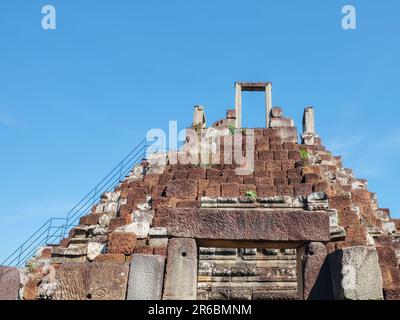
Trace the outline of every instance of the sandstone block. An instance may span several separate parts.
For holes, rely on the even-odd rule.
[[[221,193],[222,197],[238,197],[239,195],[239,185],[236,183],[223,183],[221,186]]]
[[[108,253],[104,253],[97,256],[95,260],[97,262],[106,262],[117,263],[121,263],[125,262],[125,255],[123,254]]]
[[[113,253],[132,254],[135,247],[136,247],[137,239],[136,235],[134,233],[118,232],[113,232],[109,235],[108,250],[111,253]]]
[[[164,286],[163,300],[195,300],[197,292],[197,247],[195,239],[184,239],[174,238],[169,241],[168,248],[168,254]]]
[[[20,286],[20,278],[18,269],[12,267],[0,266],[0,300],[17,300]]]
[[[129,278],[127,296],[127,300],[161,300],[162,296],[165,261],[165,256],[155,255],[134,254],[132,257]]]
[[[173,180],[168,183],[166,189],[166,194],[168,197],[172,197],[182,199],[186,199],[195,200],[197,196],[197,181],[195,180],[189,180],[182,179],[178,180]]]
[[[185,208],[167,208],[160,211],[155,218],[155,222],[156,226],[162,226],[166,227],[170,236],[189,238],[225,240],[251,240],[295,242],[302,241],[311,241],[322,242],[330,240],[329,216],[326,213],[317,211],[311,212],[300,210],[277,210],[273,211],[259,210],[206,209],[206,208],[195,209]]]
[[[304,300],[330,300],[333,298],[332,293],[332,288],[329,271],[326,248],[323,243],[312,242],[306,246],[304,254],[302,258]]]
[[[122,264],[93,262],[95,263],[65,263],[56,268],[56,285],[51,297],[56,300],[125,300],[129,268],[128,264],[124,263]]]
[[[383,299],[382,284],[382,279],[381,272],[379,267],[377,250],[373,247],[363,246],[356,246],[337,250],[329,255],[329,265],[333,289],[334,299],[339,300],[345,299],[352,300],[378,300]]]

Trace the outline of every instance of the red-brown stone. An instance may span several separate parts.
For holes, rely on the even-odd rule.
[[[105,253],[97,256],[95,260],[97,262],[102,262],[117,263],[121,263],[125,262],[125,255],[123,254],[109,253]]]
[[[113,232],[109,235],[108,248],[108,252],[112,253],[129,254],[133,254],[135,247],[136,247],[137,239],[136,235],[134,233],[122,232]]]
[[[186,199],[195,200],[197,196],[197,182],[198,181],[190,179],[192,180],[178,179],[180,180],[173,180],[168,183],[166,189],[166,196],[169,197],[173,197],[181,199]]]

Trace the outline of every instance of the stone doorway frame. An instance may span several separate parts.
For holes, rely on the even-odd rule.
[[[235,82],[235,100],[236,122],[236,128],[242,128],[242,91],[258,91],[265,92],[265,100],[266,122],[266,128],[270,128],[270,114],[272,107],[272,82]]]
[[[210,240],[190,238],[170,238],[168,246],[168,252],[166,276],[164,280],[164,289],[163,300],[197,300],[197,296],[199,253],[199,247],[206,247],[229,248],[258,248],[281,249],[296,249],[296,267],[297,289],[297,295],[299,300],[304,300],[303,272],[302,259],[305,249],[309,242],[296,242],[252,241]]]

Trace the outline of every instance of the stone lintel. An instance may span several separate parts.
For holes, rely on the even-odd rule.
[[[242,91],[264,91],[265,89],[271,82],[236,82],[241,88]]]
[[[155,218],[155,222],[156,226],[162,226],[167,228],[169,236],[181,238],[194,238],[198,240],[264,241],[271,242],[295,243],[308,242],[326,242],[330,241],[330,235],[329,218],[326,212],[318,211],[310,212],[295,209],[291,210],[278,210],[270,211],[259,209],[244,209],[240,210],[232,209],[196,208],[166,208],[159,211]]]

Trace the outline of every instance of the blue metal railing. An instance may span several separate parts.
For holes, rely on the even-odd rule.
[[[103,193],[111,191],[120,183],[133,167],[146,157],[147,150],[146,139],[143,139],[134,149],[130,151],[126,157],[107,174],[104,178],[71,209],[64,218],[51,218],[48,220],[21,245],[0,264],[4,265],[20,267],[24,265],[27,260],[41,247],[46,245],[59,243],[77,223],[79,218],[90,213],[93,205],[97,203]]]

